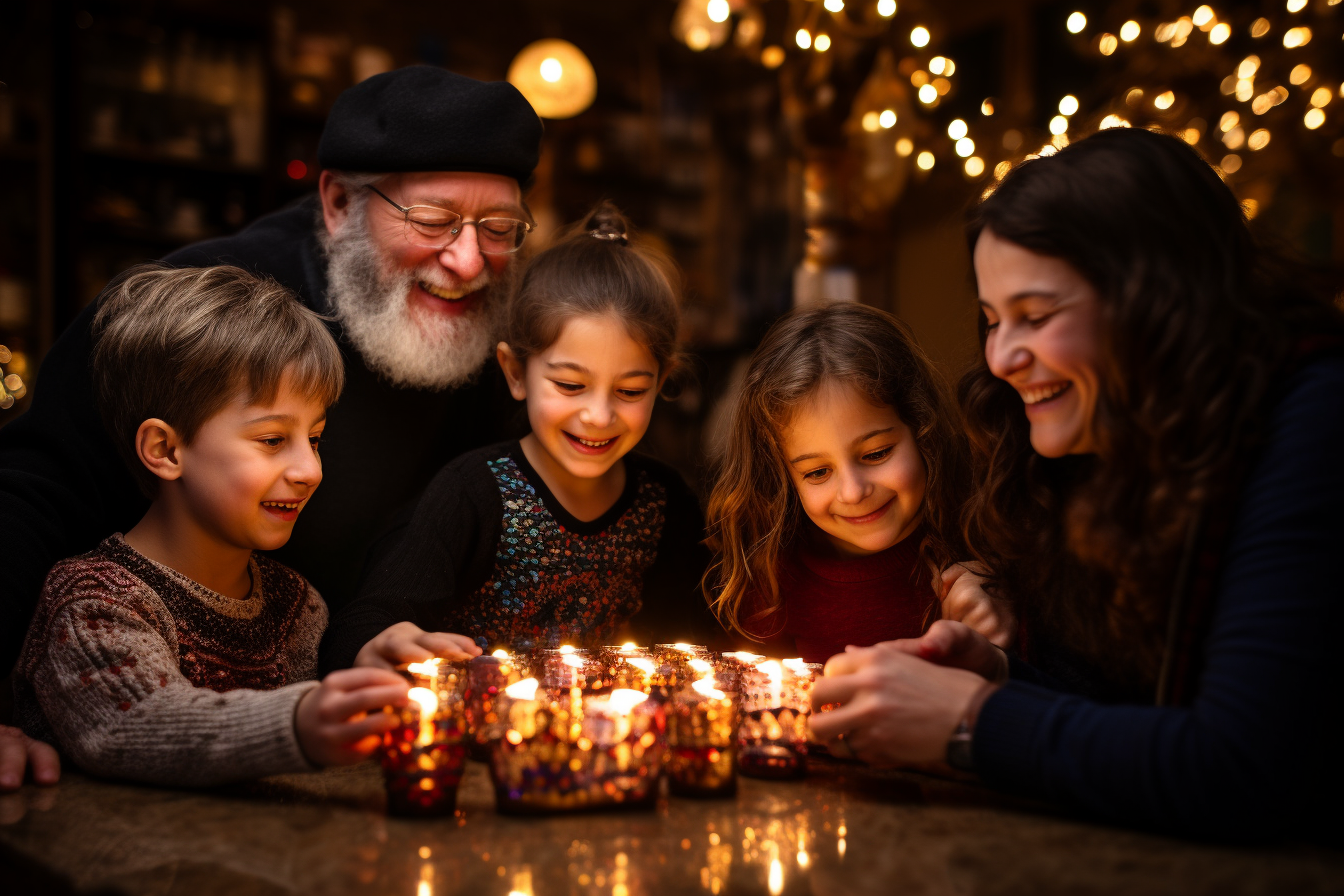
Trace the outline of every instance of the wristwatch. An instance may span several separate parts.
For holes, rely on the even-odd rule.
[[[949,739],[946,746],[945,757],[946,763],[953,768],[965,772],[975,772],[972,744],[972,729],[967,721],[963,720],[958,725]]]

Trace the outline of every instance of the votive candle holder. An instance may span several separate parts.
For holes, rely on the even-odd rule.
[[[735,762],[737,747],[738,703],[736,695],[719,688],[713,674],[694,681],[688,681],[679,686],[666,706],[668,745],[667,772],[670,791],[676,795],[703,797],[731,796],[737,789]]]
[[[801,659],[764,660],[742,674],[737,766],[740,774],[761,778],[796,778],[807,774],[808,724],[812,686],[821,669],[821,665],[804,663]]]
[[[450,814],[455,810],[456,793],[467,758],[468,744],[464,692],[465,674],[462,666],[440,659],[412,664],[401,670],[412,682],[408,703],[397,710],[399,725],[384,734],[381,756],[389,814],[403,816],[437,816]]]

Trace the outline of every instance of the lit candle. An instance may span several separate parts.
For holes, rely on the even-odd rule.
[[[743,717],[738,732],[738,768],[742,774],[758,777],[788,778],[805,775],[811,686],[817,670],[798,659],[760,661],[743,676],[741,712]]]
[[[716,687],[716,679],[710,673],[680,688],[667,709],[669,787],[674,794],[698,796],[728,796],[736,791],[735,760],[737,741],[737,703],[734,696]]]
[[[467,731],[464,695],[465,675],[461,667],[437,658],[426,662],[409,664],[404,671],[415,685],[409,689],[407,704],[396,711],[401,724],[384,734],[381,758],[390,813],[400,815],[439,815],[451,813],[455,806],[456,791],[466,761]]]

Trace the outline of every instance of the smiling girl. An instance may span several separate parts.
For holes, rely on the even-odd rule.
[[[974,576],[963,576],[952,562],[961,556],[955,517],[965,491],[965,444],[958,431],[959,415],[932,365],[895,317],[862,305],[837,304],[788,316],[769,332],[753,357],[733,419],[731,441],[710,500],[710,544],[718,556],[706,587],[722,623],[751,637],[790,642],[779,646],[818,663],[847,647],[918,636],[932,619],[957,618],[1004,645],[1011,639],[1011,619],[977,588],[978,601],[962,598]]]
[[[531,431],[519,441],[496,444],[466,454],[445,467],[424,493],[400,542],[373,564],[359,600],[336,620],[325,651],[328,665],[389,665],[427,655],[471,655],[486,647],[528,648],[609,643],[618,636],[644,640],[713,639],[720,631],[698,594],[698,580],[706,565],[702,517],[694,496],[673,469],[631,452],[646,432],[658,392],[676,364],[678,296],[670,266],[659,254],[631,238],[624,217],[604,203],[573,231],[529,262],[512,297],[498,357],[513,396],[525,402]]]

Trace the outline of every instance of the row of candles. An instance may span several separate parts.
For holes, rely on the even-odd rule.
[[[591,650],[564,647],[513,655],[503,650],[460,664],[437,658],[404,669],[413,686],[397,727],[385,736],[382,757],[390,813],[421,816],[451,814],[468,754],[489,764],[499,811],[516,814],[550,813],[598,808],[653,806],[664,775],[672,793],[685,796],[727,796],[736,792],[736,774],[783,779],[805,775],[812,686],[822,667],[799,660],[776,660],[749,653],[716,653],[694,644],[667,644],[648,649],[630,643]]]

